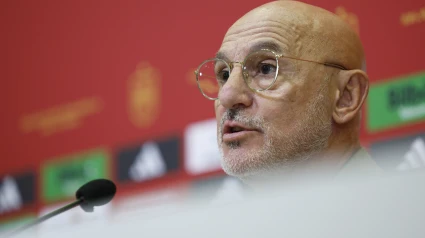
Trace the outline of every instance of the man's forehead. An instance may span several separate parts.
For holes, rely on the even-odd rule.
[[[218,56],[223,56],[224,53],[229,57],[235,57],[239,59],[232,59],[234,60],[238,60],[249,52],[260,48],[266,48],[274,51],[277,53],[292,55],[300,53],[294,51],[302,42],[304,40],[304,36],[311,32],[312,22],[310,19],[304,18],[301,21],[298,16],[291,14],[286,11],[267,10],[261,11],[259,10],[245,15],[231,26],[224,37]],[[240,53],[235,53],[236,51]]]
[[[243,60],[254,44],[254,42],[260,39],[274,39],[278,44],[282,50],[282,54],[298,58],[307,57],[317,61],[323,61],[336,62],[349,68],[360,68],[363,61],[363,48],[360,40],[357,35],[347,24],[334,14],[324,9],[296,1],[275,1],[263,5],[247,13],[232,25],[226,34],[219,52],[218,56],[226,56],[235,61]],[[260,31],[267,31],[271,34],[264,34]]]

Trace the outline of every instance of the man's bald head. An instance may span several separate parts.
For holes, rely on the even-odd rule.
[[[335,14],[324,9],[304,3],[295,1],[274,1],[263,5],[252,10],[235,22],[226,35],[230,35],[235,31],[240,31],[242,26],[249,27],[250,23],[261,21],[265,23],[274,21],[285,25],[286,27],[282,29],[282,34],[287,34],[293,36],[288,38],[292,46],[288,53],[292,54],[293,57],[305,58],[318,61],[327,62],[337,62],[348,69],[365,69],[364,51],[360,40],[357,34],[348,24]]]

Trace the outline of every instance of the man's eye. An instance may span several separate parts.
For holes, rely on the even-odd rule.
[[[276,71],[276,67],[274,65],[268,64],[260,64],[259,69],[261,74],[266,74],[275,73]]]
[[[227,80],[229,77],[229,71],[222,71],[220,72],[219,72],[217,76],[218,76],[218,79],[223,80]]]

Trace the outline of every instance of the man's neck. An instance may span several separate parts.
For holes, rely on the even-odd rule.
[[[262,173],[261,175],[248,178],[242,179],[246,184],[255,189],[256,188],[262,189],[262,187],[276,186],[288,186],[312,182],[317,182],[321,180],[326,180],[334,178],[342,168],[359,149],[361,149],[360,143],[343,144],[337,143],[339,144],[329,144],[326,150],[311,156],[302,163],[287,169],[273,173]]]
[[[328,149],[321,153],[320,153],[309,159],[303,164],[295,168],[295,174],[297,174],[297,177],[302,176],[307,176],[321,178],[331,178],[335,176],[350,159],[361,147],[359,143],[352,143],[354,144],[347,145],[343,147],[333,147],[332,149]]]

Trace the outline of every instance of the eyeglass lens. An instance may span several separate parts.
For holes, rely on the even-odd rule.
[[[256,52],[255,52],[248,55],[243,63],[243,77],[246,83],[251,89],[260,91],[268,89],[274,82],[277,76],[278,71],[276,55],[273,52],[265,50],[261,50]],[[218,59],[213,59],[205,62],[199,67],[197,77],[198,81],[198,85],[202,92],[207,98],[214,99],[218,98],[218,93],[230,77],[231,70],[228,64],[224,60]]]

